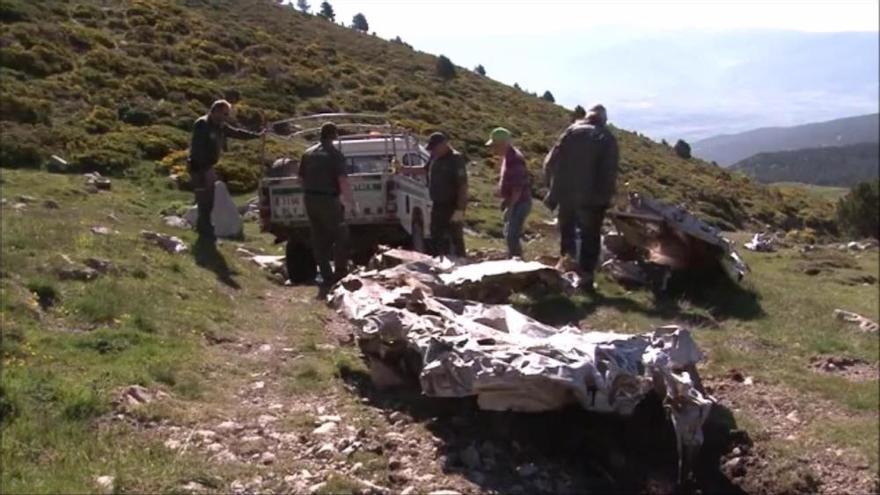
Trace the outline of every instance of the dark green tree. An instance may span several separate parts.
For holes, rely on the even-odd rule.
[[[305,13],[309,13],[311,8],[311,6],[308,2],[307,0],[297,0],[297,7],[301,12]]]
[[[365,16],[361,13],[357,13],[352,20],[352,28],[359,31],[364,32],[369,32],[369,25]]]
[[[327,1],[323,1],[320,6],[320,11],[319,16],[331,21],[335,21],[335,13],[333,8],[331,4]]]
[[[474,72],[482,76],[486,76],[486,71],[483,65],[479,64],[481,65],[477,65],[474,69]]]
[[[880,181],[874,181],[860,183],[853,187],[847,195],[840,199],[837,205],[837,217],[842,232],[854,237],[880,237]]]
[[[677,156],[684,159],[691,159],[691,148],[689,144],[683,140],[679,139],[676,143],[673,148]]]
[[[514,83],[513,87],[518,90],[522,90],[522,89],[518,83]]]
[[[437,60],[436,65],[436,71],[438,76],[445,80],[450,80],[456,76],[456,70],[454,65],[449,58],[444,55],[440,55]]]
[[[578,105],[574,108],[573,113],[573,119],[576,120],[584,119],[586,116],[586,111],[583,106],[579,105]]]
[[[551,92],[548,90],[542,95],[542,99],[549,102],[554,103],[555,103],[555,99]]]

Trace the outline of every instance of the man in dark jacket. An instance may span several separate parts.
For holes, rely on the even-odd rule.
[[[312,249],[322,277],[322,290],[327,290],[334,283],[347,274],[349,247],[349,233],[344,220],[345,209],[355,209],[353,194],[347,175],[344,156],[333,144],[338,137],[337,127],[332,123],[325,123],[321,128],[320,143],[308,149],[301,158],[298,174],[304,188],[304,201],[312,235]],[[331,270],[330,261],[332,255],[336,271]]]
[[[214,168],[219,159],[221,152],[226,150],[226,137],[245,140],[260,138],[264,132],[256,133],[232,127],[227,123],[231,110],[231,105],[225,100],[218,100],[213,103],[208,114],[197,119],[193,127],[188,165],[198,209],[197,229],[199,236],[199,241],[213,243],[215,239],[214,230],[211,218],[214,200],[214,186],[216,179]]]
[[[431,224],[430,229],[434,255],[452,255],[462,257],[466,255],[463,232],[464,215],[468,199],[468,179],[465,158],[451,147],[445,134],[437,132],[430,136],[426,148],[431,154],[427,170],[430,196],[432,201]]]
[[[590,110],[585,119],[577,121],[567,128],[545,159],[544,170],[550,191],[545,202],[551,209],[559,207],[558,217],[561,241],[561,254],[578,258],[583,277],[583,287],[589,290],[593,289],[593,279],[601,248],[601,226],[616,189],[619,154],[616,139],[607,127],[607,114],[603,105],[597,105]],[[575,230],[580,228],[580,256],[576,255]]]

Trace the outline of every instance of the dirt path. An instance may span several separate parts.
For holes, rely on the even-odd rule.
[[[284,492],[299,493],[429,493],[433,491],[529,493],[579,493],[584,491],[633,490],[651,493],[675,493],[673,436],[659,404],[648,404],[631,419],[607,418],[575,410],[536,415],[481,412],[468,400],[438,400],[421,397],[417,389],[377,392],[363,370],[347,324],[314,301],[314,289],[275,287],[257,297],[251,319],[234,336],[212,338],[206,350],[208,390],[197,400],[164,398],[174,412],[158,422],[141,422],[140,428],[170,449],[207,458],[213,476],[181,481],[179,489],[185,492],[227,491],[234,493]],[[760,384],[746,385],[729,378],[706,380],[723,406],[717,413],[733,413],[744,408],[761,411],[767,419],[766,431],[752,433],[754,447],[730,431],[724,420],[711,420],[713,432],[707,433],[706,468],[698,478],[700,488],[708,492],[776,493],[788,489],[835,493],[841,490],[864,492],[876,490],[876,480],[850,452],[819,451],[780,462],[778,454],[762,448],[764,436],[804,435],[812,421],[820,416],[821,404],[809,410],[794,410],[785,399],[787,392]],[[136,417],[122,406],[118,417]],[[788,473],[780,473],[779,466],[788,466]]]

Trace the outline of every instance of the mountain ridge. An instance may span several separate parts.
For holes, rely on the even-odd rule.
[[[760,153],[732,165],[729,169],[744,173],[763,183],[788,182],[797,182],[825,186],[841,186],[850,187],[862,182],[877,178],[880,165],[880,144],[875,142],[816,148],[808,148],[796,150]]]
[[[728,166],[758,153],[830,146],[838,146],[868,142],[877,142],[880,138],[880,114],[872,113],[819,122],[814,122],[795,126],[777,127],[765,127],[739,133],[715,136],[691,143],[693,154],[707,160],[715,161],[724,166]]]

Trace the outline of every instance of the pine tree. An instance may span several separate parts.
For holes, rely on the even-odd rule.
[[[673,147],[675,152],[680,158],[687,159],[691,159],[691,148],[689,144],[683,140],[679,139]]]
[[[456,74],[455,66],[454,65],[449,58],[444,55],[440,55],[437,60],[436,67],[436,71],[438,76],[445,80],[448,80],[454,78]]]
[[[486,71],[483,65],[480,64],[475,67],[474,72],[482,76],[486,76]]]
[[[311,8],[311,6],[308,2],[307,0],[297,0],[297,7],[301,12],[305,13],[309,13]]]
[[[551,92],[548,90],[542,95],[542,99],[549,102],[554,103],[555,103],[555,99]]]
[[[362,13],[358,13],[353,17],[352,22],[352,28],[359,31],[364,32],[369,32],[369,25],[366,18]]]
[[[320,12],[318,15],[328,20],[335,22],[335,14],[334,10],[332,6],[328,1],[323,1],[320,6]]]

